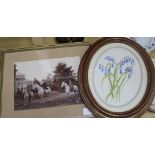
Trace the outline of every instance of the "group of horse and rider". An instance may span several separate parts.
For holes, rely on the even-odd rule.
[[[52,93],[51,89],[48,85],[46,80],[43,79],[40,83],[35,77],[34,80],[32,83],[26,85],[26,84],[22,86],[19,87],[18,90],[17,94],[21,94],[23,96],[24,102],[26,105],[29,101],[30,103],[36,96],[42,99],[44,96],[45,95],[50,95]]]
[[[34,78],[34,81],[29,85],[25,86],[21,88],[20,89],[21,93],[22,92],[24,99],[24,103],[27,104],[30,100],[30,102],[34,100],[35,95],[37,94],[37,95],[42,101],[43,103],[43,99],[45,95],[48,96],[50,96],[52,93],[51,87],[49,85],[48,81],[47,81],[43,79],[40,83],[40,81],[36,79],[38,78]],[[71,92],[75,92],[73,93],[78,94],[78,89],[77,85],[75,85],[69,80],[68,84],[66,81],[62,81],[61,86],[59,87],[64,88],[66,94],[70,94]],[[72,90],[74,91],[71,91]]]

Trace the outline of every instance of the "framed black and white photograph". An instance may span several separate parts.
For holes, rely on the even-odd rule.
[[[80,61],[80,56],[75,56],[77,57],[68,57],[53,59],[38,60],[32,61],[18,62],[14,64],[15,83],[14,86],[14,109],[17,110],[33,109],[40,108],[57,106],[74,104],[78,104],[82,103],[81,97],[80,97],[78,88],[77,75],[79,65]]]
[[[53,46],[41,47],[35,47],[23,49],[15,49],[3,50],[1,54],[2,63],[1,64],[1,77],[2,81],[1,86],[1,117],[72,117],[74,116],[79,117],[79,114],[82,115],[82,109],[84,106],[81,98],[79,93],[78,82],[78,71],[80,62],[83,55],[89,46],[87,43],[79,43],[75,44],[70,44]]]

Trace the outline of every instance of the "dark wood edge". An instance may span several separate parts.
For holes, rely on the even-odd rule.
[[[139,117],[144,114],[145,111],[148,110],[148,109],[152,103],[154,97],[155,91],[155,82],[154,80],[155,76],[155,72],[153,64],[150,57],[143,47],[142,49],[140,45],[133,41],[127,38],[117,37],[114,38],[110,37],[108,38],[103,38],[99,40],[91,46],[90,47],[85,54],[82,59],[79,69],[79,74],[78,80],[79,78],[79,84],[80,92],[85,104],[94,115],[94,116],[99,117]],[[109,111],[106,109],[105,109],[99,105],[93,96],[89,87],[88,78],[88,70],[90,62],[92,58],[98,49],[103,46],[110,43],[122,43],[126,44],[135,49],[142,58],[146,67],[148,77],[147,90],[144,96],[137,106],[134,108],[128,111],[124,112],[115,112]]]
[[[1,118],[2,108],[2,97],[3,81],[4,61],[5,54],[9,53],[22,52],[29,52],[33,50],[40,50],[49,49],[64,48],[72,47],[81,46],[90,46],[90,43],[86,42],[82,42],[84,43],[72,43],[60,44],[52,45],[48,45],[42,46],[44,45],[38,46],[40,45],[34,46],[23,48],[18,48],[6,49],[2,49],[0,52],[0,116]]]

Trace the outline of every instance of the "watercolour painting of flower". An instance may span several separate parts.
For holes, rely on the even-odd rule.
[[[105,80],[107,79],[110,85],[110,88],[107,96],[106,99],[107,101],[110,98],[116,101],[120,101],[121,95],[121,91],[123,91],[123,88],[128,81],[129,80],[132,78],[134,69],[134,65],[135,63],[133,58],[128,56],[120,60],[121,61],[117,63],[114,58],[110,56],[106,56],[105,59],[107,63],[105,64],[99,64],[99,70],[103,73],[103,77],[102,79],[101,86],[104,94],[104,88],[102,87],[104,82],[108,82]]]

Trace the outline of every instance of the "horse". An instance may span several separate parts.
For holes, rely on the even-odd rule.
[[[62,82],[61,87],[64,88],[65,88],[65,90],[66,94],[70,94],[70,89],[69,85],[66,84],[68,83]]]
[[[47,89],[44,89],[44,90],[47,95],[51,95],[52,92],[50,87],[47,87]]]
[[[76,94],[78,94],[79,93],[78,88],[78,86],[74,85],[70,86],[66,83],[64,82],[63,81],[61,86],[62,88],[65,87],[65,92],[68,94],[72,93],[71,92],[71,86],[73,88],[73,92]]]
[[[28,93],[30,102],[34,103],[33,102],[34,98],[34,94],[30,89]]]
[[[44,94],[44,89],[36,83],[34,84],[33,85],[33,89],[37,89],[38,90],[38,94],[40,98],[42,103],[45,101],[43,100]]]
[[[73,85],[73,87],[75,94],[79,94],[78,87],[77,85]]]
[[[27,91],[25,87],[22,92],[24,95],[24,106],[26,106],[28,102],[28,98],[29,96]]]

